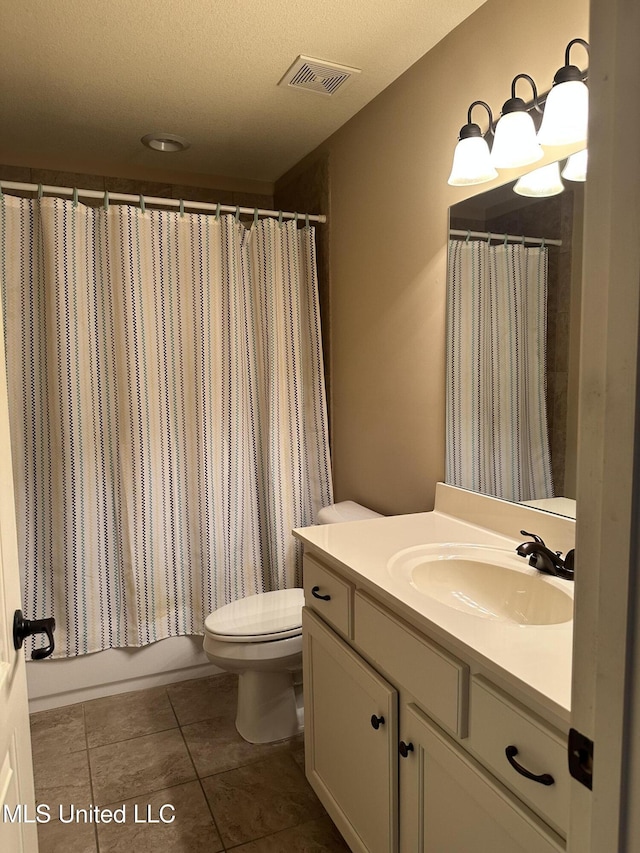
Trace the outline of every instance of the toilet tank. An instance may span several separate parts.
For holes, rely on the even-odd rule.
[[[315,521],[319,525],[343,522],[363,520],[382,517],[380,514],[353,501],[344,501],[329,505],[319,510]]]

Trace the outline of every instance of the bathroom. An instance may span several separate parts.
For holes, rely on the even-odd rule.
[[[330,275],[321,284],[335,500],[354,500],[385,515],[429,511],[434,505],[436,484],[444,475],[444,331],[447,208],[471,193],[446,186],[454,144],[470,103],[480,97],[498,110],[513,75],[524,71],[548,87],[569,40],[582,35],[601,51],[600,63],[615,62],[618,75],[637,73],[623,65],[634,49],[624,50],[623,8],[602,3],[531,4],[487,1],[355,116],[271,186],[258,187],[249,180],[219,185],[220,201],[238,202],[241,193],[272,197],[265,207],[327,213],[329,221],[315,232]],[[582,575],[594,577],[592,589],[577,584],[580,612],[591,614],[583,626],[584,647],[592,647],[590,628],[600,607],[610,625],[620,626],[610,638],[601,628],[602,654],[599,673],[607,672],[607,659],[617,661],[629,617],[625,606],[631,530],[633,431],[630,396],[635,379],[624,349],[636,346],[632,290],[616,295],[596,286],[606,280],[615,244],[619,263],[625,256],[617,241],[628,235],[633,217],[609,210],[609,180],[617,179],[616,194],[626,204],[634,204],[624,191],[632,181],[610,173],[596,160],[590,182],[602,195],[587,224],[593,235],[607,232],[608,254],[602,241],[585,241],[590,256],[584,280],[592,302],[583,309],[591,326],[586,331],[592,344],[583,367],[588,405],[583,417],[584,475],[578,486],[578,542]],[[623,726],[611,726],[611,719],[621,719],[625,685],[622,673],[616,688],[600,698],[597,713],[586,711],[573,724],[613,746],[600,750],[603,787],[592,814],[623,811],[624,796],[615,782],[621,771]],[[88,655],[78,686],[57,675],[41,691],[68,693],[69,703],[96,698],[100,693],[80,695],[72,691],[112,683],[102,693],[155,686],[168,664],[160,642],[139,667],[129,661],[125,687],[120,662],[97,669]],[[47,170],[50,184],[52,171],[100,176],[111,173],[89,158],[71,160],[52,140],[49,151],[37,156],[6,139],[0,161],[13,169],[0,174],[0,180],[37,180],[38,169]],[[130,180],[130,192],[145,191],[144,182],[200,187],[206,184],[138,159],[111,175]],[[600,110],[595,142],[607,158],[624,154],[625,134],[607,135],[609,127],[619,129],[609,93],[592,89],[592,101]],[[617,849],[610,820],[591,820],[601,834],[596,851]],[[187,640],[182,667],[189,679],[196,678],[202,663]],[[598,585],[600,558],[621,567]],[[597,676],[584,663],[584,689],[584,703]],[[327,57],[358,66],[345,47]],[[608,310],[615,332],[599,325]],[[576,791],[577,809],[586,808],[583,791]],[[626,32],[631,46],[635,21],[627,21]],[[620,266],[617,279],[621,287],[628,270]],[[170,663],[169,673],[174,684],[181,678]],[[589,849],[576,835],[574,850]]]

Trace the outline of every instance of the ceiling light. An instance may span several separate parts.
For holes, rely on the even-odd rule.
[[[534,170],[520,178],[514,186],[514,192],[522,196],[538,198],[553,196],[559,194],[564,190],[564,186],[561,180],[559,168],[559,163],[556,161]]]
[[[568,180],[582,182],[586,181],[587,173],[588,150],[584,149],[569,157],[562,172],[562,177]]]
[[[452,169],[447,183],[453,186],[463,186],[481,184],[496,178],[498,174],[491,162],[489,147],[485,138],[483,137],[479,126],[471,121],[471,114],[474,107],[480,105],[487,109],[489,120],[488,134],[492,131],[493,119],[490,107],[484,101],[476,101],[469,107],[467,124],[461,128],[458,142],[455,148]]]
[[[531,85],[534,96],[533,105],[539,110],[537,89],[534,81],[529,75],[519,74],[513,80],[511,86],[511,98],[503,104],[501,119],[497,123],[491,157],[493,165],[497,168],[515,168],[525,166],[535,162],[542,158],[544,154],[536,138],[536,129],[532,118],[528,111],[524,101],[515,94],[516,84],[519,79],[526,79]]]
[[[190,147],[190,143],[185,138],[175,134],[158,132],[145,135],[141,140],[144,145],[154,150],[167,153],[183,151]]]
[[[557,71],[552,88],[547,97],[541,126],[538,135],[538,142],[543,145],[554,146],[585,142],[587,138],[588,116],[588,89],[583,80],[584,74],[577,66],[569,64],[569,56],[572,45],[579,43],[588,50],[588,43],[582,39],[574,39],[568,45],[565,52],[565,65]]]

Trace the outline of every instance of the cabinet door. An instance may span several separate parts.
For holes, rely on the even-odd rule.
[[[303,635],[306,774],[316,793],[352,850],[358,853],[395,853],[397,849],[397,692],[316,616],[305,607],[303,614]]]
[[[565,848],[562,839],[558,836],[443,732],[430,722],[416,706],[410,704],[402,708],[402,740],[414,747],[405,758],[400,758],[400,833],[402,853],[508,853],[561,853]]]

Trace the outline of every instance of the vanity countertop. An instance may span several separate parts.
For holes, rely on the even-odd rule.
[[[563,721],[568,722],[570,707],[573,621],[548,625],[523,625],[479,617],[453,609],[414,589],[406,582],[393,577],[388,569],[388,561],[401,550],[430,543],[465,543],[513,549],[526,537],[515,539],[437,510],[430,512],[302,528],[295,530],[294,535],[303,542],[307,553],[315,554],[327,564],[341,571],[359,587],[376,596],[399,615],[451,649],[465,655],[499,677]],[[522,571],[538,576],[542,582],[559,585],[573,597],[573,583],[541,575],[523,561]]]

